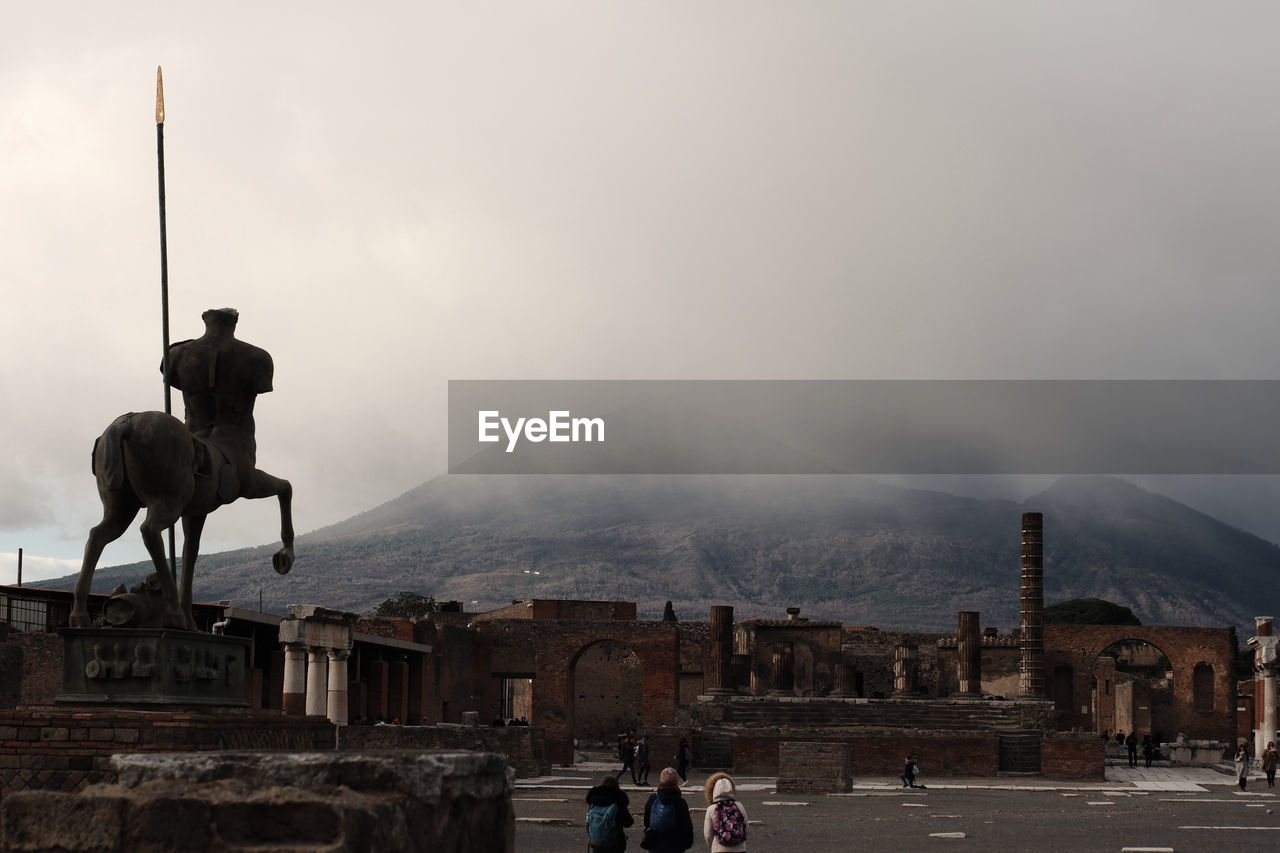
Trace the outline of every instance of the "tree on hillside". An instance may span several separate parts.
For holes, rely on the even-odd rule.
[[[1044,624],[1131,625],[1142,625],[1141,621],[1134,615],[1130,608],[1096,598],[1083,598],[1070,600],[1045,607],[1043,613]]]
[[[374,616],[393,618],[409,619],[422,616],[428,613],[435,613],[438,609],[438,604],[433,596],[424,596],[418,593],[409,591],[401,591],[395,596],[384,601],[375,607],[373,611]]]

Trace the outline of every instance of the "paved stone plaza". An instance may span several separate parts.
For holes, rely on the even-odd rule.
[[[883,779],[857,778],[852,793],[837,795],[776,794],[772,778],[739,777],[740,794],[751,820],[749,847],[752,851],[918,851],[1139,851],[1273,851],[1280,848],[1280,787],[1269,791],[1260,773],[1241,794],[1228,774],[1212,768],[1147,768],[1108,767],[1106,783],[1056,782],[1039,778],[947,779],[935,782],[922,775],[926,789],[903,789],[889,772]],[[517,817],[516,850],[522,853],[545,853],[582,848],[585,842],[583,797],[591,781],[617,769],[617,763],[591,761],[544,777],[517,781],[514,802]],[[685,792],[700,837],[704,773],[694,771]],[[631,798],[631,812],[640,816],[650,789],[633,788],[627,779],[623,786]],[[639,831],[628,832],[628,849],[639,851]],[[698,838],[694,851],[707,849]]]

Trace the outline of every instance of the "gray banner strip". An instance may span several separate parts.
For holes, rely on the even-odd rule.
[[[1268,380],[1100,380],[582,381],[449,381],[449,471],[464,474],[564,473],[705,474],[1278,474],[1280,465],[1275,436],[1280,419],[1280,382]]]

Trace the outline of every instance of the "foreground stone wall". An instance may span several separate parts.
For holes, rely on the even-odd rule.
[[[334,727],[322,718],[289,718],[229,710],[218,713],[147,712],[114,709],[50,707],[0,711],[0,803],[12,793],[28,790],[74,791],[93,783],[115,780],[110,757],[119,752],[162,752],[241,749],[332,750]]]
[[[279,754],[231,752],[118,757],[113,764],[119,783],[92,786],[77,794],[26,792],[7,797],[0,809],[0,848],[9,851],[88,850],[115,853],[288,850],[510,853],[514,850],[514,812],[511,805],[512,780],[503,757],[489,752]]]

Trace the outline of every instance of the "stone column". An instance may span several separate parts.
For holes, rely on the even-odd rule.
[[[787,695],[794,693],[793,678],[793,646],[789,643],[780,643],[775,645],[772,657],[771,688],[769,693]]]
[[[1045,697],[1043,623],[1043,518],[1040,512],[1027,512],[1022,514],[1021,576],[1020,695],[1027,698],[1041,698]]]
[[[328,653],[328,673],[327,718],[336,725],[347,725],[349,717],[347,662],[350,652],[346,649],[330,649]]]
[[[327,711],[327,649],[323,647],[308,647],[308,657],[306,699],[306,715],[311,716],[325,716]]]
[[[749,655],[745,654],[733,653],[731,658],[732,684],[747,687],[749,692],[751,684],[751,660]]]
[[[305,647],[298,643],[286,643],[284,647],[285,651],[283,677],[282,711],[287,715],[302,715],[306,713],[306,692]]]
[[[962,697],[972,697],[977,698],[982,695],[981,678],[981,664],[982,642],[980,627],[980,613],[973,611],[962,611],[958,613],[957,648],[958,672],[959,680],[958,695]]]
[[[717,605],[710,608],[710,658],[706,681],[706,692],[713,694],[725,694],[734,692],[734,686],[732,668],[733,639],[733,607]]]
[[[841,661],[835,665],[834,688],[832,695],[838,697],[851,697],[856,695],[856,671],[853,664]]]
[[[918,649],[917,645],[904,644],[894,647],[894,698],[910,698],[918,696]]]
[[[399,719],[403,725],[411,722],[408,717],[409,693],[409,665],[403,658],[390,663],[388,669],[388,709],[387,714],[390,719]]]
[[[1254,651],[1254,687],[1255,711],[1254,756],[1260,757],[1268,742],[1277,740],[1278,715],[1277,710],[1277,677],[1280,673],[1280,658],[1277,653],[1277,646],[1280,642],[1280,637],[1273,635],[1273,617],[1256,617],[1256,636],[1247,641]]]

